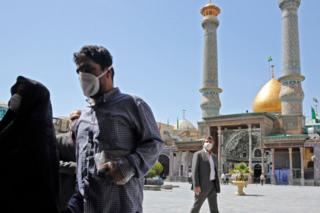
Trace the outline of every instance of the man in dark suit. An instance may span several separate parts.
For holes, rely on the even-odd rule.
[[[219,213],[218,208],[217,199],[217,195],[220,191],[220,186],[217,169],[217,160],[216,156],[212,152],[214,145],[214,141],[212,137],[208,136],[205,140],[203,145],[203,149],[194,153],[192,163],[192,179],[193,189],[195,194],[195,198],[193,206],[192,205],[191,213],[198,213],[204,201],[208,198],[209,207],[211,213]]]

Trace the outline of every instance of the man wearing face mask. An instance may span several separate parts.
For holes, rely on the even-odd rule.
[[[79,193],[73,197],[81,198],[83,202],[83,212],[88,213],[133,213],[142,212],[143,188],[143,180],[144,176],[148,170],[157,160],[163,145],[153,114],[150,108],[141,98],[121,93],[118,87],[114,87],[114,69],[112,65],[112,57],[107,49],[101,46],[89,45],[83,47],[80,51],[74,54],[74,60],[77,66],[77,70],[83,94],[91,100],[91,106],[84,110],[75,127],[77,150],[77,185]]]
[[[214,146],[214,141],[211,135],[206,137],[203,145],[203,149],[194,153],[192,163],[192,182],[193,188],[195,195],[194,199],[194,203],[191,210],[191,213],[198,213],[204,201],[208,198],[209,207],[211,213],[219,213],[218,209],[217,198],[217,193],[220,193],[220,184],[218,176],[217,167],[217,159],[215,155],[212,150]]]

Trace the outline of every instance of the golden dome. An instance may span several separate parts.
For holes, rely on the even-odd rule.
[[[281,85],[281,83],[277,80],[273,78],[265,84],[260,90],[256,96],[253,103],[253,112],[276,112],[280,113],[281,111],[281,102],[279,96]]]
[[[220,8],[214,5],[210,2],[201,9],[201,13],[204,17],[205,16],[209,15],[218,16],[220,12]]]

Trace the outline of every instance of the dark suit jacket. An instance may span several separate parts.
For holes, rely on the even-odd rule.
[[[211,184],[215,185],[216,192],[219,193],[220,191],[220,184],[217,169],[218,168],[217,159],[215,155],[211,154],[212,157],[214,162],[215,172],[215,181],[211,181],[210,178],[210,165],[209,161],[208,154],[203,148],[202,150],[198,151],[193,155],[192,166],[192,176],[193,186],[200,186],[203,192],[207,190]]]

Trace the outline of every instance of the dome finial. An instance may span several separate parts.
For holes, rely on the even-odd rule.
[[[269,70],[271,70],[272,78],[273,80],[274,76],[274,66],[276,66],[270,63],[273,61],[273,60],[271,56],[268,56],[267,60],[269,64]]]
[[[274,69],[275,65],[271,65],[272,79],[274,79]]]

